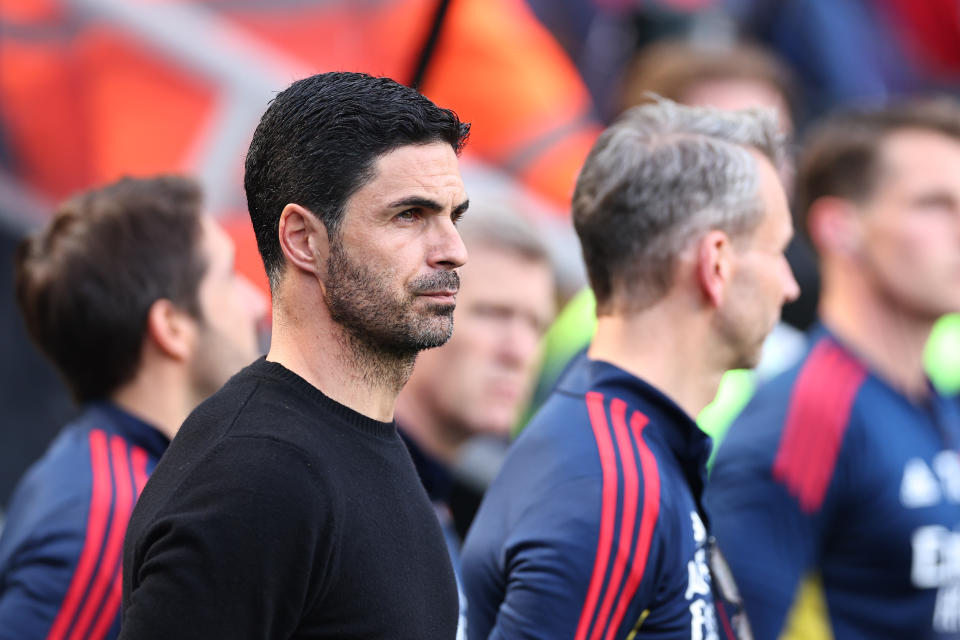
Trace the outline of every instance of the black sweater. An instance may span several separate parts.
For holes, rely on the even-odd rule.
[[[334,401],[285,367],[261,359],[241,372],[191,414],[152,475],[135,508],[124,545],[122,639],[366,638],[453,639],[456,634],[458,613],[456,585],[438,521],[394,425],[369,419]]]

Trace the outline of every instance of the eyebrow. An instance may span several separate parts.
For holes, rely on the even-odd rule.
[[[921,193],[913,198],[913,204],[919,206],[956,206],[956,199],[949,193],[942,191],[930,191]]]
[[[413,196],[395,201],[389,204],[387,208],[412,207],[421,207],[436,212],[443,212],[444,206],[438,202],[421,196]],[[466,211],[469,205],[469,200],[466,200],[453,208],[452,215],[461,214]]]

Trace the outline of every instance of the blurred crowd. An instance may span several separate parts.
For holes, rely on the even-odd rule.
[[[757,362],[733,363],[712,402],[691,416],[714,440],[715,483],[706,496],[715,534],[741,588],[756,637],[960,637],[960,464],[939,454],[960,448],[960,191],[956,177],[936,173],[951,164],[960,133],[960,6],[950,0],[561,0],[394,0],[295,2],[228,0],[131,3],[120,0],[22,0],[0,4],[0,329],[4,346],[0,374],[0,592],[0,623],[8,613],[13,560],[30,529],[13,518],[43,496],[14,492],[43,468],[71,469],[72,462],[50,462],[50,443],[71,419],[116,421],[126,444],[83,442],[83,454],[128,466],[127,502],[110,510],[112,518],[128,518],[145,480],[188,413],[270,344],[269,284],[242,193],[245,153],[266,104],[294,80],[329,70],[357,71],[395,79],[472,124],[459,166],[471,205],[459,228],[468,252],[449,343],[421,354],[396,404],[395,420],[442,527],[460,590],[462,634],[469,616],[459,553],[476,515],[514,440],[592,343],[598,308],[571,216],[571,200],[580,170],[601,133],[631,108],[665,99],[693,107],[770,110],[787,145],[775,168],[790,202],[795,232],[784,250],[799,291],[789,296]],[[63,546],[64,604],[50,634],[115,637],[119,611],[119,542],[93,596],[71,583],[83,540]],[[903,627],[878,626],[870,636],[830,622],[830,615],[866,617],[849,593],[877,583],[870,608],[910,590],[894,581],[912,574],[915,587],[929,590],[932,631],[909,627],[923,605],[905,607]],[[871,535],[848,522],[866,504],[879,531],[892,519],[915,555],[889,573],[868,568],[898,554],[880,544],[859,555],[843,547]],[[922,212],[897,245],[886,227],[851,230],[850,203],[880,211],[898,198]],[[856,295],[871,288],[939,319],[914,354],[911,332]],[[896,433],[897,425],[940,433],[931,454],[912,453],[901,470],[888,448],[913,451],[913,441]],[[896,167],[877,180],[868,168],[890,139],[899,144]],[[96,290],[97,309],[57,307],[65,290]],[[154,226],[127,227],[112,218],[127,210],[146,211]],[[947,523],[923,523],[915,514],[939,508],[948,501]],[[875,499],[895,480],[899,508]],[[877,444],[860,423],[889,423]],[[115,404],[137,407],[137,421],[111,413]],[[851,410],[863,379],[876,386]],[[888,372],[912,368],[923,375],[905,381]],[[768,481],[769,491],[747,497],[744,488]],[[839,352],[835,331],[862,362]],[[937,138],[900,141],[904,130]],[[875,466],[888,476],[858,483]],[[849,282],[864,263],[863,282]],[[848,257],[865,246],[862,263]]]

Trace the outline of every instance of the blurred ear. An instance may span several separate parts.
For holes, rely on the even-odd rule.
[[[279,243],[284,256],[294,267],[315,275],[321,279],[325,280],[327,259],[329,255],[329,238],[325,225],[306,208],[298,204],[290,203],[284,207],[279,220]]]
[[[807,223],[810,236],[815,247],[822,254],[854,255],[859,251],[861,239],[860,214],[855,205],[848,200],[830,196],[817,199],[810,207],[807,217]]]
[[[178,308],[170,301],[166,299],[157,299],[151,306],[148,312],[147,323],[147,339],[151,340],[157,349],[169,357],[178,360],[186,360],[190,358],[195,349],[198,336],[197,320],[186,312]]]
[[[714,308],[719,307],[722,303],[728,286],[733,274],[733,248],[729,237],[724,231],[714,230],[704,235],[696,247],[696,261],[695,274],[696,280],[704,296]]]

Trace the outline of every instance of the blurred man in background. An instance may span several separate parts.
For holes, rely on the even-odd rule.
[[[540,340],[554,313],[554,278],[547,250],[534,231],[517,213],[498,206],[474,207],[458,228],[470,254],[470,262],[460,269],[462,285],[454,315],[455,332],[446,345],[422,353],[397,403],[397,422],[405,438],[421,478],[442,522],[455,572],[459,573],[460,538],[455,524],[468,525],[484,488],[495,475],[513,425],[530,394],[539,354]],[[465,448],[472,441],[472,450],[488,454],[464,460]],[[461,593],[461,615],[466,609]]]
[[[802,595],[826,616],[812,633],[838,638],[960,638],[960,404],[936,392],[923,370],[923,349],[934,323],[944,313],[960,310],[960,104],[949,101],[907,104],[876,111],[851,111],[830,119],[812,134],[799,163],[796,205],[820,258],[823,281],[819,325],[811,333],[809,350],[800,363],[762,388],[733,426],[719,451],[706,496],[720,546],[741,588],[747,611],[758,639],[775,638],[782,630],[793,602]],[[797,624],[815,623],[802,615]]]
[[[28,328],[40,349],[52,360],[83,408],[79,418],[67,425],[44,456],[32,466],[14,493],[0,544],[0,639],[25,640],[32,638],[110,638],[118,636],[121,580],[120,565],[123,538],[132,508],[148,477],[189,411],[257,355],[256,322],[266,310],[263,298],[246,280],[234,273],[232,242],[214,221],[203,214],[200,188],[188,179],[169,176],[150,179],[126,179],[76,196],[60,206],[49,225],[23,242],[17,253],[16,295]]]
[[[798,295],[797,286],[783,253],[792,235],[791,218],[776,169],[783,152],[775,119],[770,113],[726,112],[663,101],[631,110],[601,136],[582,169],[573,199],[573,217],[597,303],[598,326],[586,357],[577,360],[510,451],[501,472],[488,491],[464,546],[464,566],[470,637],[592,638],[601,637],[716,638],[720,626],[739,626],[743,617],[720,614],[708,561],[708,524],[699,505],[710,441],[691,419],[713,398],[722,375],[729,368],[755,366],[765,337],[778,320],[782,304]]]

